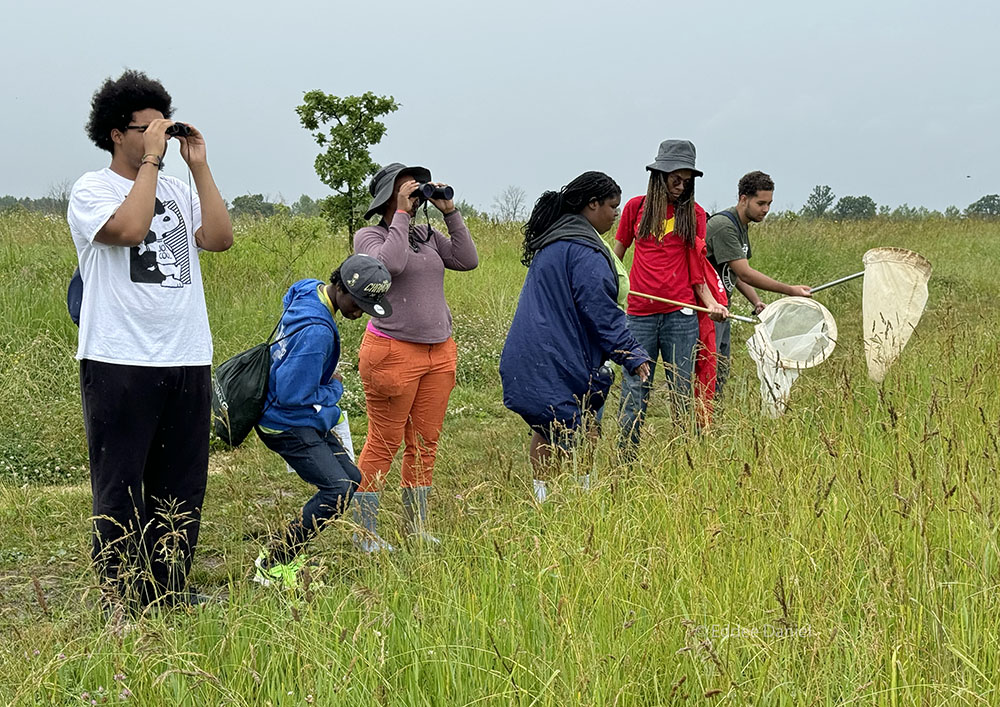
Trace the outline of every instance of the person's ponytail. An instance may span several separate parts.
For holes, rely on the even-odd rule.
[[[524,236],[522,262],[525,266],[529,266],[537,248],[536,244],[538,240],[565,212],[565,200],[562,192],[546,191],[537,200],[527,222],[523,228]]]

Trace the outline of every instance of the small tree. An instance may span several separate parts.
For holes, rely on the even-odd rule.
[[[231,217],[247,216],[265,218],[269,217],[288,209],[284,205],[268,202],[262,194],[248,194],[235,197],[232,202],[229,209]]]
[[[995,218],[1000,217],[1000,195],[996,194],[984,196],[972,204],[969,205],[966,210],[966,216],[980,218]]]
[[[826,215],[827,211],[834,202],[835,197],[830,186],[824,185],[816,185],[802,210],[802,215],[811,218],[820,218]]]
[[[320,215],[320,207],[318,203],[306,194],[302,194],[298,200],[291,206],[291,213],[295,216],[312,217]]]
[[[476,206],[465,200],[460,199],[455,201],[455,206],[462,214],[465,220],[473,219],[482,220],[488,220],[488,214],[479,210]]]
[[[841,198],[837,203],[832,212],[835,218],[846,220],[865,220],[874,218],[876,214],[877,208],[876,203],[866,195],[857,197],[853,196],[846,196]]]
[[[961,212],[955,205],[951,205],[946,208],[944,214],[944,218],[951,220],[956,220],[961,218]]]
[[[494,198],[493,207],[494,215],[498,221],[503,222],[521,221],[526,217],[527,197],[526,192],[518,186],[510,185]]]
[[[918,217],[918,211],[915,207],[910,207],[907,203],[903,203],[895,208],[891,213],[891,218],[894,220],[916,220]]]
[[[73,185],[73,181],[69,179],[65,179],[50,186],[47,197],[50,202],[48,206],[51,213],[53,213],[65,216],[67,212],[71,193]]]
[[[369,195],[365,187],[367,181],[380,169],[369,154],[370,147],[379,143],[386,132],[386,126],[377,119],[397,110],[399,106],[392,96],[377,96],[369,91],[359,96],[338,97],[314,90],[304,94],[303,104],[296,107],[302,126],[311,132],[318,145],[326,149],[316,157],[314,165],[320,180],[337,193],[324,201],[323,211],[337,225],[346,225],[349,237],[360,226]]]

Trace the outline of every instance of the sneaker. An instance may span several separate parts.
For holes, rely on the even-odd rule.
[[[354,545],[360,550],[365,553],[386,552],[394,552],[394,547],[376,534],[372,536],[366,532],[363,536],[355,532],[352,538]]]
[[[306,563],[306,557],[302,555],[297,556],[287,563],[278,563],[271,565],[267,564],[269,554],[267,550],[262,550],[254,563],[255,573],[251,580],[266,587],[276,586],[287,589],[296,589],[299,585],[299,573]]]

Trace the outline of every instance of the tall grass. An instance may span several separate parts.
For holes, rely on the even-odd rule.
[[[0,700],[13,704],[399,704],[635,705],[712,702],[735,704],[998,704],[998,465],[1000,461],[1000,354],[994,274],[1000,225],[967,222],[771,223],[754,231],[754,266],[787,281],[814,285],[859,270],[865,249],[886,244],[917,250],[934,263],[930,304],[914,337],[882,387],[867,381],[860,332],[860,286],[856,281],[820,295],[838,321],[841,337],[833,357],[795,383],[790,411],[778,421],[761,418],[756,378],[742,349],[743,329],[734,323],[735,372],[712,432],[695,438],[677,431],[657,396],[638,463],[628,469],[613,464],[614,431],[607,421],[592,492],[579,491],[569,470],[543,508],[532,503],[526,457],[527,429],[501,406],[496,361],[523,279],[516,230],[476,225],[481,269],[450,275],[447,284],[460,351],[459,376],[441,444],[432,522],[444,542],[438,551],[411,547],[395,534],[400,508],[394,493],[385,493],[385,529],[402,548],[391,556],[363,557],[351,550],[347,520],[327,529],[312,547],[315,583],[293,595],[258,590],[244,579],[261,540],[298,509],[310,490],[254,439],[238,450],[215,452],[193,581],[225,601],[196,611],[150,614],[121,632],[103,625],[86,556],[89,503],[74,360],[75,330],[65,315],[63,296],[74,257],[64,223],[21,213],[0,218],[0,528]],[[229,254],[202,256],[217,361],[256,342],[271,331],[286,286],[302,276],[324,277],[345,256],[343,236],[329,237],[319,222],[278,220],[237,223],[237,244]],[[359,448],[365,430],[360,382],[349,370],[347,404]],[[355,358],[363,322],[342,325],[346,356]]]

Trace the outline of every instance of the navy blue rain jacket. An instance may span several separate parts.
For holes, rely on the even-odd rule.
[[[598,372],[602,363],[609,359],[621,364],[631,373],[650,358],[628,329],[625,313],[616,305],[618,282],[608,250],[584,216],[563,216],[550,230],[560,232],[534,255],[500,359],[500,368],[505,406],[533,425],[546,425],[556,420],[572,428],[579,424],[582,402],[589,399],[591,410],[602,405],[611,384],[611,378]]]

